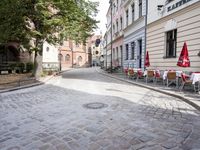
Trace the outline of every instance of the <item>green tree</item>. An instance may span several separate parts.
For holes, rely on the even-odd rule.
[[[98,3],[85,0],[0,0],[0,43],[7,43],[10,41],[14,41],[19,42],[21,46],[22,46],[31,52],[34,51],[35,53],[34,66],[35,64],[35,76],[40,75],[42,67],[41,57],[42,47],[43,42],[46,41],[51,44],[57,44],[62,42],[63,40],[68,39],[74,40],[77,42],[85,42],[87,38],[90,34],[92,30],[96,28],[96,21],[93,17],[97,12]]]

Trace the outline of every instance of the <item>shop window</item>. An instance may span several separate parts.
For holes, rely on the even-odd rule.
[[[128,43],[127,45],[126,43],[126,58],[124,59],[128,60],[129,47]]]
[[[177,40],[177,29],[174,30],[170,31],[169,30],[166,34],[166,58],[169,58],[176,57],[176,48],[177,42],[176,44]]]
[[[131,45],[131,59],[134,59],[135,57],[135,42],[132,42]]]

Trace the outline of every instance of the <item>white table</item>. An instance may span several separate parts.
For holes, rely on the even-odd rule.
[[[190,80],[192,80],[192,84],[195,84],[196,82],[200,82],[200,73],[192,73],[191,78],[190,76]]]
[[[167,75],[169,71],[164,71],[163,78],[163,80],[166,80],[167,79]],[[181,77],[181,74],[184,72],[182,71],[175,71],[176,73],[176,77]],[[172,72],[173,72],[173,71],[172,70]]]

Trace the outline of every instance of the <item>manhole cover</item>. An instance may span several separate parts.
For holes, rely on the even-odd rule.
[[[108,107],[108,105],[103,103],[95,102],[96,103],[92,103],[84,104],[83,107],[90,109],[99,109],[103,108]]]

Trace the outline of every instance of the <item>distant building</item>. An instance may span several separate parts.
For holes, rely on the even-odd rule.
[[[92,35],[92,36],[88,38],[87,43],[87,47],[90,51],[91,49],[92,59],[92,63],[93,67],[95,64],[96,66],[100,65],[101,48],[101,39],[102,41],[101,37],[102,39],[101,35]]]
[[[43,68],[49,70],[47,69],[54,70],[66,70],[69,68],[83,67],[87,67],[91,66],[91,53],[87,50],[85,45],[77,43],[73,41],[69,40],[63,42],[63,45],[55,46],[56,45],[51,45],[45,42],[43,45]]]

